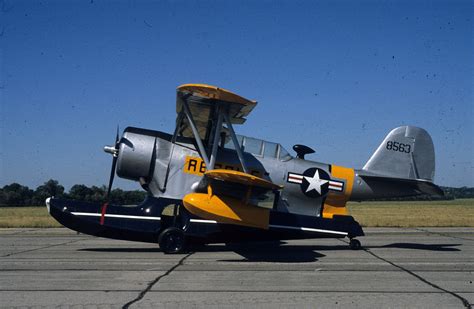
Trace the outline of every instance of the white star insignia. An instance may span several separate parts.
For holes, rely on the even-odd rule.
[[[319,175],[319,170],[316,170],[316,171],[313,177],[304,176],[304,180],[305,178],[307,180],[309,184],[306,190],[306,193],[312,190],[316,190],[321,196],[321,186],[329,182],[328,180],[321,179]]]

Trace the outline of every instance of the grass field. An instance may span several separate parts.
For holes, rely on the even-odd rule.
[[[349,212],[362,226],[377,227],[474,227],[474,199],[456,199],[458,200],[440,201],[419,201],[397,202],[374,202],[348,203],[348,208]]]
[[[61,225],[53,218],[49,215],[46,206],[40,207],[0,207],[0,228],[13,227],[17,228],[22,227],[34,228],[55,227],[61,227]]]
[[[360,223],[364,226],[373,227],[474,227],[474,199],[456,199],[458,200],[442,201],[396,202],[370,202],[354,203],[352,202],[348,204],[349,213]],[[0,208],[0,228],[19,227],[39,228],[44,227],[61,227],[48,213],[46,207],[42,207],[4,207]]]

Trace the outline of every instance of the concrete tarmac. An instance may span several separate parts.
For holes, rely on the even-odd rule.
[[[318,308],[344,308],[351,307],[370,308],[399,307],[422,308],[470,308],[474,302],[474,228],[431,228],[407,229],[367,228],[365,237],[360,238],[365,250],[354,251],[349,249],[345,240],[320,239],[228,246],[221,244],[202,247],[199,251],[178,255],[164,255],[156,245],[151,244],[102,239],[76,233],[66,229],[0,229],[0,307],[42,307],[105,308],[210,307],[251,307],[278,308],[295,307]]]

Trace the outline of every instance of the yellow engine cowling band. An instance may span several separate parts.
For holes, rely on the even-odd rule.
[[[334,192],[330,191],[325,201],[323,208],[323,218],[333,218],[334,215],[348,215],[346,204],[350,197],[352,193],[353,186],[355,174],[354,169],[333,165],[331,167],[331,178],[335,178],[339,179],[344,180],[345,184],[343,192]]]
[[[269,219],[269,210],[264,208],[258,207],[248,204],[243,203],[241,200],[230,197],[213,195],[205,193],[190,193],[183,198],[183,203],[186,209],[191,213],[201,218],[209,220],[214,220],[219,223],[239,225],[264,229],[268,229]]]

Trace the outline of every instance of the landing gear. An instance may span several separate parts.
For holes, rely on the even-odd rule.
[[[361,244],[359,240],[352,238],[351,237],[349,244],[350,249],[355,250],[360,250],[361,248]]]
[[[158,239],[159,245],[162,251],[167,254],[174,254],[179,253],[183,251],[185,247],[185,236],[183,230],[175,227],[169,227],[162,231]]]

